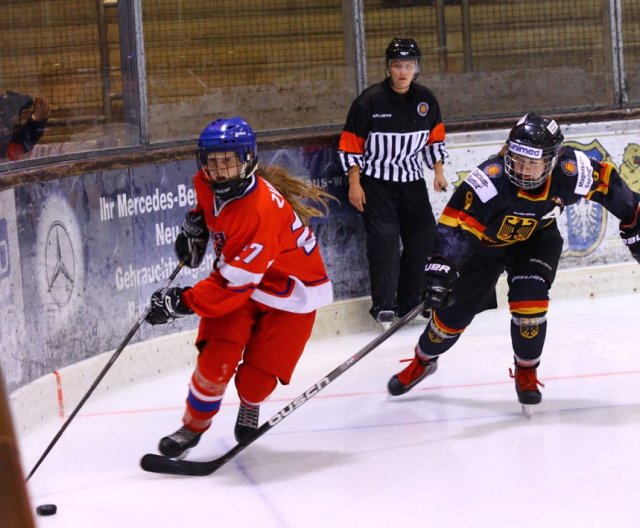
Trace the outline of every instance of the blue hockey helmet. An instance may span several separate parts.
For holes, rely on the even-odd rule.
[[[241,165],[239,176],[225,180],[210,180],[210,184],[216,195],[225,198],[233,197],[242,194],[251,181],[251,177],[256,170],[258,161],[256,136],[249,124],[240,117],[218,119],[207,125],[200,135],[198,143],[197,159],[199,168],[206,170],[210,153],[221,152],[235,152]]]

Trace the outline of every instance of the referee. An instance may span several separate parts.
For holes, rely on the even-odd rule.
[[[436,225],[424,176],[425,165],[434,171],[434,188],[436,192],[447,190],[447,182],[443,173],[443,161],[448,156],[445,146],[445,129],[437,99],[429,89],[414,82],[419,72],[421,53],[416,41],[406,38],[393,38],[386,50],[385,80],[366,89],[352,103],[340,138],[338,150],[342,166],[349,179],[349,201],[363,216],[366,233],[372,303],[370,313],[384,328],[419,304],[424,267],[435,242]]]

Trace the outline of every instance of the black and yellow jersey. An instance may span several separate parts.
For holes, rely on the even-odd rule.
[[[471,172],[453,194],[438,220],[438,232],[436,252],[458,267],[480,247],[501,247],[526,241],[537,231],[550,227],[557,228],[556,219],[566,206],[577,203],[582,198],[598,202],[619,219],[625,221],[633,218],[640,196],[631,190],[622,179],[612,164],[588,158],[586,154],[570,147],[562,147],[551,175],[539,188],[527,191],[519,188],[510,181],[505,172],[503,156],[496,156],[488,159]]]

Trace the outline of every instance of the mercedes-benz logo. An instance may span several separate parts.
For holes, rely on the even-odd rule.
[[[55,221],[50,227],[46,238],[45,255],[46,277],[48,291],[56,305],[62,307],[69,303],[75,284],[75,257],[73,247],[70,236],[65,226],[60,221]]]

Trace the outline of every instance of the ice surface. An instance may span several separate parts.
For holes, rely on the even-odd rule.
[[[478,316],[454,348],[441,358],[438,372],[405,395],[391,398],[386,392],[387,378],[405,366],[397,361],[409,357],[423,327],[410,325],[397,333],[214,474],[207,477],[176,477],[145,473],[137,465],[142,454],[155,451],[159,438],[179,428],[190,371],[186,370],[87,403],[27,484],[33,506],[52,502],[59,507],[56,516],[36,518],[38,528],[169,527],[211,526],[221,528],[408,527],[637,527],[637,499],[640,495],[640,352],[639,295],[626,296],[551,303],[547,341],[538,376],[544,382],[543,399],[530,420],[522,415],[508,371],[512,361],[507,310],[490,311]],[[261,420],[267,419],[377,336],[371,332],[310,343],[289,387],[279,387],[261,410]],[[216,458],[232,447],[237,398],[232,384],[214,425],[188,457],[195,460]],[[31,469],[62,424],[61,418],[19,439],[25,473]]]

